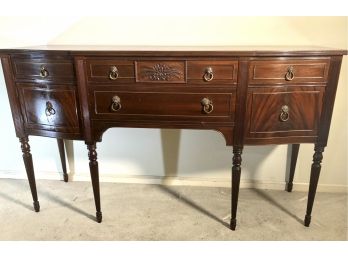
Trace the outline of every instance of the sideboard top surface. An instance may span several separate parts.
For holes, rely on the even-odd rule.
[[[258,46],[254,45],[236,46],[183,46],[143,46],[131,45],[127,46],[107,45],[43,45],[39,46],[35,46],[21,47],[9,49],[0,49],[0,54],[26,53],[34,51],[41,52],[57,52],[62,51],[74,55],[122,55],[127,56],[132,55],[171,56],[182,56],[180,55],[191,56],[242,56],[250,57],[257,56],[308,56],[312,55],[319,56],[347,55],[348,51],[345,49],[340,49],[318,46]]]

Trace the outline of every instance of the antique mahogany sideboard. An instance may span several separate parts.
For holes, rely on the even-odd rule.
[[[304,225],[309,226],[324,150],[327,142],[342,58],[348,50],[308,47],[131,47],[85,46],[43,46],[17,49],[2,49],[0,53],[16,134],[21,144],[23,157],[36,212],[40,210],[35,181],[33,165],[28,136],[33,135],[57,138],[64,174],[64,181],[68,181],[66,170],[63,139],[84,140],[88,149],[89,164],[96,209],[96,221],[102,222],[96,142],[101,142],[103,132],[112,127],[165,128],[210,129],[220,131],[228,144],[233,147],[231,218],[230,228],[235,231],[243,145],[292,144],[292,152],[290,174],[287,185],[287,191],[291,192],[297,157],[300,143],[314,143],[313,163],[311,169],[307,208]]]

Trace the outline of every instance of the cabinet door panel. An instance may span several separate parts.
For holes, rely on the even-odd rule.
[[[322,100],[325,87],[294,87],[290,88],[284,87],[279,88],[250,88],[248,93],[247,106],[247,137],[253,138],[258,138],[302,136],[316,136],[319,123],[322,106]]]
[[[74,133],[79,132],[79,124],[77,110],[77,106],[75,90],[70,88],[48,89],[28,85],[24,86],[19,86],[18,88],[20,96],[20,102],[25,123],[25,127],[31,129],[39,129],[59,132]]]

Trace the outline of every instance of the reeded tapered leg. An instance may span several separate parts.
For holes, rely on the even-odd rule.
[[[62,166],[63,173],[63,177],[65,182],[68,182],[68,177],[66,165],[65,150],[64,144],[64,140],[59,138],[57,138],[57,142],[59,150],[60,157]]]
[[[287,191],[290,192],[292,191],[293,185],[293,180],[296,166],[298,155],[300,144],[293,144],[292,147],[291,159],[290,168],[289,176],[287,184]]]
[[[235,230],[236,226],[236,219],[237,209],[239,190],[240,183],[241,169],[241,163],[242,159],[241,156],[243,147],[233,147],[233,157],[232,178],[232,185],[231,206],[231,215],[230,228],[231,230]]]
[[[311,220],[311,214],[315,197],[317,187],[320,173],[321,169],[321,162],[323,158],[324,147],[323,146],[315,145],[315,149],[314,147],[315,152],[313,156],[313,162],[311,168],[310,182],[308,196],[307,209],[305,218],[304,223],[305,226],[309,227]]]
[[[98,223],[101,223],[102,219],[102,215],[100,201],[99,177],[98,163],[97,160],[96,144],[88,144],[87,147],[89,151],[88,156],[90,161],[89,164],[91,177],[93,189],[95,203],[96,209],[96,219]]]
[[[19,139],[19,140],[21,144],[21,148],[23,155],[23,159],[29,183],[30,189],[32,194],[34,210],[37,212],[41,211],[40,210],[40,205],[38,199],[36,185],[34,171],[32,159],[32,156],[30,152],[30,148],[29,141],[28,137],[23,137]]]

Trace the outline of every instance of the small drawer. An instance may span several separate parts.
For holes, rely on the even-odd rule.
[[[187,72],[188,73],[187,78],[188,83],[203,84],[226,84],[237,83],[238,65],[238,61],[216,61],[213,60],[209,61],[188,61],[187,64],[188,67]]]
[[[115,59],[88,59],[86,62],[87,74],[87,78],[89,82],[99,82],[108,84],[109,83],[113,84],[126,83],[135,83],[134,61],[130,61]]]
[[[325,87],[305,87],[307,86],[298,87],[287,88],[255,88],[249,89],[247,101],[247,137],[261,138],[295,136],[316,136],[321,113],[323,96]]]
[[[136,82],[165,83],[186,83],[186,61],[164,61],[158,60],[160,61],[136,61]]]
[[[14,75],[17,80],[22,81],[26,81],[30,80],[46,82],[46,81],[74,83],[75,79],[73,62],[69,59],[27,59],[13,58],[13,65]]]
[[[235,99],[235,93],[203,93],[149,92],[134,92],[112,91],[94,91],[94,101],[95,109],[94,118],[98,118],[118,120],[128,120],[132,119],[143,120],[154,119],[179,120],[224,121],[234,121]]]
[[[61,85],[55,89],[46,89],[38,87],[34,84],[18,84],[18,88],[20,99],[20,103],[26,128],[40,130],[46,130],[55,132],[70,133],[79,133],[79,126],[77,106],[76,95],[76,91],[67,86]]]
[[[293,59],[279,60],[281,59],[263,60],[251,61],[249,65],[249,84],[279,84],[286,83],[284,84],[299,83],[323,83],[327,82],[328,73],[329,67],[329,59],[322,58],[324,59],[314,59],[303,60]]]

